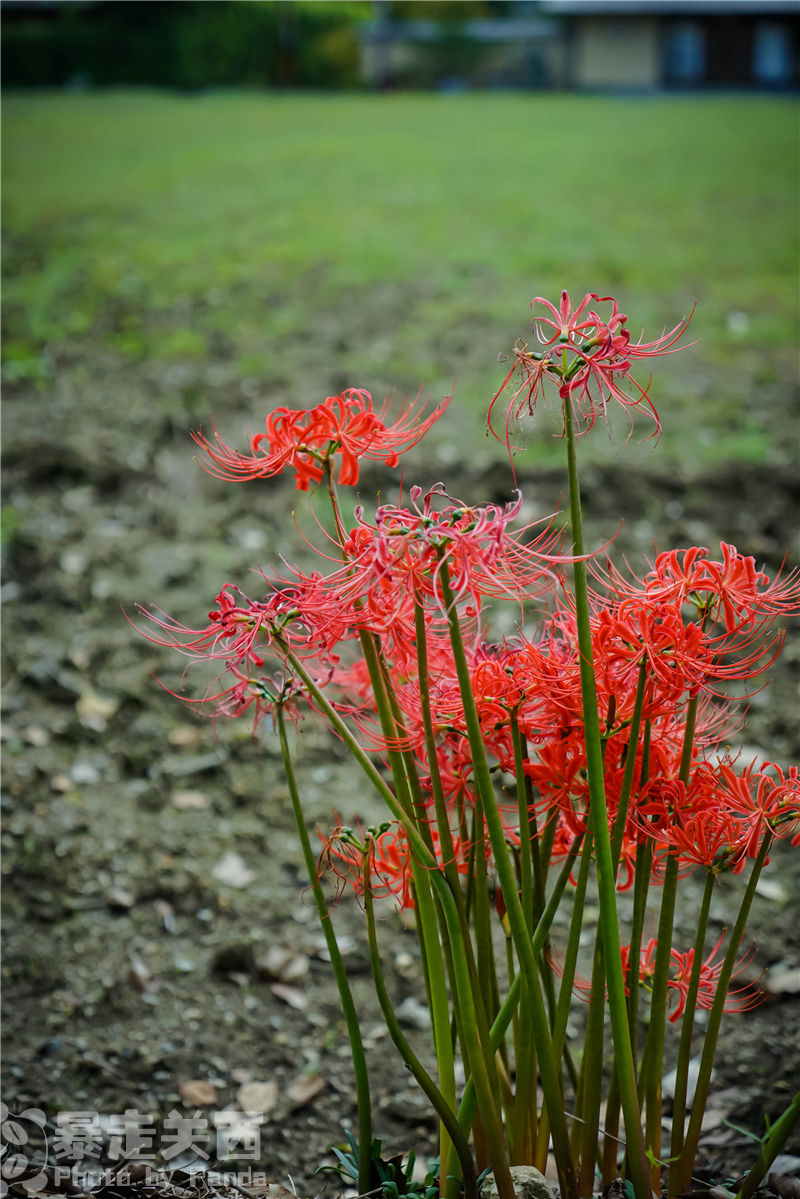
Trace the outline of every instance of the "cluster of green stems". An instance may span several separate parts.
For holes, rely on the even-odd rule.
[[[532,810],[525,739],[514,712],[511,721],[519,810],[520,851],[515,856],[507,845],[474,699],[459,617],[444,556],[440,557],[439,574],[472,758],[475,798],[469,881],[465,892],[456,866],[450,820],[439,775],[430,703],[425,621],[421,598],[416,604],[416,650],[422,714],[442,865],[438,863],[413,752],[406,750],[405,725],[376,636],[364,631],[359,639],[371,682],[392,778],[391,787],[277,629],[273,641],[318,710],[345,744],[406,835],[411,852],[417,932],[434,1041],[437,1081],[431,1077],[411,1048],[396,1018],[383,974],[376,932],[370,868],[373,829],[357,845],[363,856],[364,901],[371,963],[377,996],[391,1039],[439,1117],[440,1183],[442,1199],[477,1199],[476,1168],[491,1167],[501,1199],[514,1199],[511,1165],[533,1163],[543,1171],[552,1150],[563,1199],[590,1199],[600,1172],[604,1187],[622,1170],[639,1199],[661,1192],[661,1085],[672,932],[678,876],[676,859],[667,859],[663,883],[648,1033],[640,1059],[637,1037],[640,999],[639,962],[652,862],[649,843],[637,847],[628,976],[623,975],[616,893],[622,838],[641,743],[639,788],[648,782],[650,727],[643,715],[648,670],[641,661],[618,814],[609,829],[604,780],[604,746],[614,715],[602,733],[592,657],[589,606],[573,414],[567,402],[564,411],[589,806],[587,834],[576,837],[548,897],[546,892],[555,822],[538,829]],[[770,846],[767,835],[753,867],[729,943],[707,1025],[690,1120],[686,1126],[689,1061],[714,875],[709,872],[704,889],[679,1051],[667,1196],[677,1199],[690,1185],[725,997],[760,872]],[[309,839],[279,701],[276,718],[294,814],[350,1037],[357,1092],[359,1139],[359,1190],[364,1194],[376,1186],[371,1166],[372,1122],[367,1065],[356,1011]],[[578,1072],[567,1048],[567,1030],[592,856],[596,864],[599,911],[586,1034]],[[500,1003],[492,941],[484,843],[487,834],[504,902],[509,990]],[[558,994],[549,952],[549,929],[579,857],[571,921]],[[788,1114],[774,1128],[739,1197],[749,1199],[791,1128]],[[614,1052],[603,1131],[600,1127],[606,1006],[609,1014]],[[692,761],[697,699],[687,701],[680,779],[687,782]],[[343,546],[344,530],[328,458],[323,462],[336,530]],[[456,1095],[456,1047],[463,1061],[467,1083],[459,1104]],[[510,1050],[513,1055],[516,1089],[511,1086]],[[537,1079],[544,1095],[538,1112]]]

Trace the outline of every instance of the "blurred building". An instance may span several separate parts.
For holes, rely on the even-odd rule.
[[[144,84],[189,90],[236,86],[280,88],[408,88],[458,91],[479,88],[543,89],[547,88],[640,90],[725,87],[784,90],[796,88],[800,79],[800,0],[379,0],[371,5],[365,0],[2,0],[2,69],[4,86],[85,87]]]
[[[452,91],[484,87],[515,88],[632,89],[728,88],[796,89],[800,75],[800,3],[796,0],[540,0],[539,4],[523,1],[506,5],[503,17],[459,21],[393,20],[391,3],[374,4],[372,21],[362,30],[362,78],[373,87],[432,87]]]

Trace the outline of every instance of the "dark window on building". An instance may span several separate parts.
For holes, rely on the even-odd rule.
[[[690,85],[704,81],[706,70],[706,29],[699,21],[683,21],[674,25],[669,29],[667,37],[667,51],[666,72],[668,80],[678,85]]]
[[[754,80],[767,86],[783,86],[791,82],[793,74],[793,42],[791,31],[786,25],[775,22],[759,22],[755,27],[753,40],[752,61],[752,75]]]
[[[711,18],[708,29],[707,83],[722,85],[737,85],[752,83],[753,31],[753,21],[745,18],[729,17]]]

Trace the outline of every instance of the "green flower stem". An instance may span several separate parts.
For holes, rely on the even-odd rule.
[[[704,948],[710,905],[716,876],[709,870],[706,879],[695,941],[693,962],[685,1004],[678,1055],[673,1108],[673,1122],[670,1155],[670,1161],[679,1161],[683,1148],[685,1119],[687,1103],[688,1073],[695,1013],[704,954]],[[679,1175],[678,1170],[670,1170],[668,1199],[677,1199]]]
[[[541,833],[541,837],[539,845],[539,853],[543,885],[546,885],[551,860],[552,852],[558,821],[558,812],[555,808],[547,818]]]
[[[500,1199],[515,1199],[498,1109],[495,1103],[477,1030],[477,1022],[466,955],[460,936],[458,914],[452,894],[444,876],[415,826],[366,753],[300,661],[278,633],[273,632],[274,640],[294,672],[314,699],[316,707],[327,719],[383,799],[393,817],[405,827],[409,843],[420,866],[426,871],[442,905],[450,931],[454,968],[465,1036],[477,1101],[497,1184]]]
[[[638,1046],[639,962],[652,864],[652,843],[648,839],[638,844],[635,863],[633,908],[627,984],[628,988],[628,1015],[633,1061],[637,1062]],[[605,1124],[606,1133],[603,1150],[603,1186],[607,1186],[617,1175],[617,1159],[620,1146],[618,1140],[620,1103],[618,1075],[614,1061],[608,1097]],[[648,781],[651,738],[651,722],[647,720],[644,729],[640,777],[640,793]],[[640,1088],[640,1102],[644,1094]]]
[[[438,934],[436,912],[427,871],[414,860],[412,866],[415,881],[418,916],[423,927],[428,962],[431,992],[431,1015],[440,1087],[444,1102],[448,1104],[454,1114],[456,1109],[454,1058],[445,971]],[[440,1127],[440,1158],[444,1179],[448,1174],[450,1139],[449,1123],[442,1121]]]
[[[573,910],[564,962],[553,1036],[554,1053],[560,1058],[565,1043],[581,934],[586,892],[592,857],[593,836],[590,828],[584,839],[580,863],[573,902]]]
[[[421,710],[442,859],[442,868],[456,903],[470,975],[473,980],[473,996],[478,1016],[478,1031],[482,1045],[489,1045],[489,1028],[479,989],[469,930],[467,911],[456,861],[451,829],[440,775],[430,703],[427,639],[424,609],[415,597],[415,635]],[[437,899],[437,913],[453,1005],[455,1023],[465,1069],[469,1074],[469,1057],[463,1035],[463,1024],[455,982],[450,936],[441,906]],[[500,1097],[493,1054],[484,1054],[488,1057],[487,1066],[497,1104]],[[412,789],[419,788],[419,781],[412,755]],[[427,818],[419,830],[424,836],[429,827]],[[425,836],[427,845],[432,851],[432,840]],[[390,701],[393,694],[391,687],[389,693]]]
[[[620,1146],[618,1141],[620,1105],[619,1085],[615,1062],[613,1062],[606,1107],[606,1113],[604,1121],[604,1135],[602,1155],[602,1181],[601,1185],[603,1190],[617,1177],[617,1157]]]
[[[463,892],[456,862],[451,827],[442,784],[430,703],[430,692],[426,627],[424,609],[415,596],[414,610],[416,650],[421,709],[426,749],[444,873],[450,884],[459,910],[464,908]]]
[[[654,1190],[660,1187],[660,1166],[655,1159],[661,1159],[661,1091],[663,1068],[663,1053],[673,926],[678,878],[678,859],[669,855],[665,866],[660,909],[650,1011],[650,1021],[642,1070],[646,1108],[646,1143],[651,1155],[651,1181]]]
[[[617,875],[634,776],[645,693],[647,673],[646,659],[643,658],[640,665],[620,796],[611,839],[612,858]],[[616,1177],[620,1103],[619,1079],[615,1060],[613,1061],[606,1106],[602,1160],[602,1184],[604,1188]],[[628,983],[628,1017],[630,1029],[630,983]],[[635,1061],[634,1031],[631,1027],[632,1053]]]
[[[581,1149],[579,1187],[582,1199],[591,1199],[594,1189],[600,1116],[604,1046],[604,1030],[606,979],[602,934],[599,926],[595,938],[590,999],[584,1043],[584,1052],[582,1066],[584,1078],[581,1133],[580,1138]]]
[[[736,1199],[750,1199],[763,1180],[776,1156],[781,1151],[794,1128],[800,1121],[800,1091],[798,1091],[791,1103],[778,1119],[771,1127],[764,1141],[758,1159],[747,1175]]]
[[[496,802],[477,711],[454,597],[450,585],[447,563],[443,556],[440,560],[440,577],[451,642],[472,756],[474,779],[484,807],[484,814],[497,872],[529,1004],[545,1100],[549,1110],[554,1153],[563,1193],[570,1199],[577,1195],[577,1184],[568,1135],[546,1014],[539,984],[537,965],[517,890],[514,870],[505,841],[505,832]]]
[[[635,1060],[638,1054],[638,1019],[640,988],[639,983],[639,966],[648,892],[652,867],[652,844],[648,841],[637,846],[634,888],[634,900],[629,957],[629,974],[628,978],[629,996],[628,1004],[632,1051]]]
[[[537,1095],[535,1045],[527,994],[523,977],[519,1025],[519,1047],[516,1063],[516,1081],[514,1110],[511,1126],[512,1163],[516,1165],[529,1164],[533,1147],[530,1142],[531,1112],[535,1113]]]
[[[451,945],[441,907],[433,898],[426,873],[414,860],[412,867],[429,979],[429,1000],[441,1091],[454,1112],[456,1106],[454,1056],[445,972],[452,977]],[[408,785],[416,826],[429,851],[434,854],[433,841],[424,798],[413,752],[410,748],[403,748],[400,752]],[[390,675],[383,660],[376,637],[373,641],[377,663],[399,744],[405,746],[408,739],[403,716],[396,698]],[[440,1156],[446,1179],[449,1151],[449,1136],[443,1124],[440,1129],[441,1150]],[[437,923],[441,933],[441,947],[437,933]]]
[[[626,759],[617,813],[615,819],[611,843],[612,858],[615,869],[615,879],[618,870],[635,770],[638,747],[639,734],[644,702],[647,675],[646,660],[642,659],[639,670],[634,705],[630,728]]]
[[[399,744],[397,724],[402,727],[402,717],[374,638],[367,630],[361,630],[360,643],[368,669],[397,794],[406,815],[405,823],[416,820],[421,836],[433,859],[431,834],[427,822],[413,754],[403,754],[395,748]],[[442,994],[447,1005],[435,930],[430,921],[419,920],[418,933],[426,992],[432,1016],[440,1079],[455,1103],[453,1049],[449,1030],[445,1038],[443,1025]],[[329,457],[323,467],[338,540],[345,563],[345,531]],[[415,876],[414,891],[417,902],[429,916],[426,896],[430,895],[427,878],[422,878],[415,861],[413,870]],[[453,969],[451,960],[452,948],[443,930],[443,947],[448,969]],[[442,1162],[448,1156],[443,1147]],[[454,1005],[459,1002],[454,992]]]
[[[690,1179],[701,1131],[701,1124],[707,1100],[717,1040],[729,984],[760,874],[772,841],[772,834],[767,832],[753,866],[719,977],[706,1029],[704,1043],[692,1107],[692,1112],[687,1131],[681,1160],[678,1166],[680,1177],[684,1182],[682,1189],[687,1189]]]
[[[535,1115],[537,1095],[534,1040],[527,999],[523,983],[523,996],[519,1021],[518,1050],[516,1060],[516,1084],[514,1118],[511,1137],[514,1164],[528,1164],[533,1147],[530,1143],[531,1108]],[[530,832],[528,784],[524,769],[522,741],[517,711],[511,711],[510,720],[515,767],[518,808],[520,845],[519,866],[522,909],[529,937],[533,934],[534,912],[532,846]],[[539,867],[538,846],[536,852],[537,867]]]
[[[628,985],[629,993],[628,1006],[631,1044],[634,1063],[638,1055],[638,1026],[639,970],[641,947],[652,866],[652,842],[647,838],[637,845],[635,864],[633,908],[629,960]],[[640,794],[649,780],[649,769],[652,723],[648,720],[645,724],[640,782]]]
[[[371,965],[376,992],[389,1033],[400,1054],[437,1113],[451,1140],[458,1158],[465,1199],[477,1199],[477,1182],[473,1158],[465,1135],[447,1098],[442,1094],[419,1061],[405,1038],[394,1012],[383,977],[376,932],[372,891],[369,882],[369,850],[364,852],[365,906]],[[444,1192],[448,1175],[447,1158],[441,1158],[440,1190]]]
[[[648,1169],[641,1129],[635,1067],[631,1051],[616,906],[615,877],[612,860],[604,782],[603,761],[593,663],[586,568],[583,560],[573,563],[587,767],[593,822],[600,908],[600,921],[608,980],[608,1000],[631,1163],[631,1177],[636,1199],[650,1199]],[[582,560],[584,553],[581,504],[575,445],[574,415],[568,398],[563,404],[564,424],[566,434],[570,508],[574,555]]]
[[[486,851],[485,817],[480,796],[476,794],[475,803],[475,881],[473,916],[476,943],[477,965],[483,1003],[488,1019],[493,1020],[499,1005],[495,1001],[494,959],[488,889]]]
[[[506,936],[506,957],[509,988],[513,986],[516,976],[515,962],[514,957],[513,942],[510,936]],[[514,1056],[515,1064],[519,1059],[519,1012],[517,1008],[512,1018],[512,1037],[514,1049]]]
[[[661,1159],[661,1092],[663,1068],[663,1053],[674,918],[679,868],[677,857],[669,855],[665,866],[657,938],[657,944],[652,986],[652,994],[646,1052],[646,1060],[641,1067],[645,1078],[646,1120],[646,1143],[651,1156],[651,1181],[654,1191],[660,1187],[660,1166],[655,1159]],[[694,695],[688,702],[678,781],[688,785],[692,757],[698,700]]]
[[[517,711],[510,712],[510,721],[515,767],[519,822],[520,850],[520,885],[522,906],[529,937],[532,935],[534,926],[534,909],[532,863],[532,846],[530,828],[527,780],[524,769],[523,750]],[[536,855],[538,865],[538,848]]]
[[[449,1016],[446,987],[435,921],[430,920],[432,902],[429,881],[414,859],[412,867],[414,897],[420,918],[417,927],[424,981],[432,1022],[441,1083],[455,1107],[455,1083],[452,1046],[449,1034]],[[415,771],[407,775],[408,759],[397,747],[403,741],[398,735],[396,717],[400,711],[392,703],[393,697],[374,637],[367,629],[359,631],[360,645],[368,671],[397,796],[405,814],[404,824],[416,823],[421,826],[423,839],[432,852],[432,841],[420,807],[421,793]],[[332,472],[330,458],[325,459],[323,470],[343,560],[346,564],[344,525]],[[446,1130],[442,1128],[442,1160],[446,1161],[449,1150]],[[414,781],[417,788],[412,795]]]
[[[298,792],[285,726],[283,708],[278,704],[277,711],[278,730],[286,777],[307,873],[309,877],[335,978],[349,1038],[355,1076],[359,1127],[359,1189],[362,1193],[371,1189],[372,1135],[370,1090],[366,1061],[357,1014],[325,898],[318,876],[317,864],[312,851]]]
[[[582,835],[578,835],[573,841],[568,855],[531,941],[532,952],[537,956],[541,951],[559,906],[582,842]],[[491,1029],[491,1042],[493,1051],[498,1049],[506,1033],[520,999],[522,976],[517,973]],[[459,1109],[459,1119],[463,1127],[471,1127],[477,1109],[475,1088],[472,1079],[468,1079]]]

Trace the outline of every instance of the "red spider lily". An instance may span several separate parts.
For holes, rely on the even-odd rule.
[[[672,964],[677,969],[667,986],[678,995],[678,1006],[669,1016],[670,1022],[675,1023],[684,1014],[695,952],[693,948],[683,954],[671,949]],[[711,1009],[724,963],[712,964],[721,946],[724,936],[723,932],[700,968],[700,979],[696,1005],[702,1009]],[[727,1012],[742,1012],[757,1006],[764,998],[763,994],[745,986],[728,992],[723,1010]],[[739,959],[732,973],[733,978],[744,970],[755,955],[754,946]]]
[[[675,972],[668,982],[668,988],[678,995],[677,1007],[668,1017],[673,1024],[684,1014],[695,952],[693,948],[683,954],[673,948],[671,952],[671,963]],[[723,963],[713,964],[724,938],[723,932],[702,965],[696,1006],[709,1010],[713,1004]],[[749,1009],[761,1002],[763,996],[746,987],[728,992],[723,1011],[728,1012],[741,1012]],[[652,937],[640,951],[639,970],[639,984],[647,987],[654,974],[657,945],[657,939]],[[740,958],[733,971],[734,978],[749,965],[755,952],[754,947]],[[630,974],[630,945],[621,947],[623,975],[627,981]],[[586,979],[576,979],[576,989],[587,997],[592,986]],[[626,980],[626,994],[630,990]]]
[[[787,775],[775,764],[769,764],[769,768],[777,775],[777,792],[773,801],[773,827],[779,837],[792,836],[792,843],[796,848],[800,843],[800,774],[797,767],[790,767]]]
[[[413,907],[411,855],[403,826],[381,826],[381,830],[368,830],[364,844],[369,846],[371,884],[372,894],[376,897],[392,896],[396,901],[399,910]],[[324,840],[319,860],[318,874],[331,873],[341,886],[352,885],[356,896],[364,894],[363,860],[363,846],[356,841],[351,830],[339,826]]]
[[[639,983],[646,985],[653,976],[655,971],[655,960],[657,945],[657,938],[650,938],[645,946],[640,949],[639,962]],[[631,948],[630,944],[621,947],[621,954],[623,970],[623,976],[627,981],[631,972],[630,952]],[[626,994],[629,994],[629,988],[626,980]]]
[[[735,546],[722,542],[720,546],[722,561],[712,561],[706,548],[696,547],[659,554],[651,571],[641,580],[629,581],[609,563],[601,578],[606,586],[626,604],[630,599],[636,606],[670,604],[679,607],[686,603],[694,604],[700,614],[723,620],[727,634],[738,633],[742,629],[800,611],[800,572],[794,571],[781,580],[779,574],[772,581],[765,572],[757,570],[754,558],[740,554]]]
[[[412,857],[405,830],[402,825],[391,825],[387,823],[376,829],[368,829],[362,845],[358,843],[351,830],[338,826],[324,842],[319,861],[319,874],[330,873],[336,878],[341,886],[351,885],[357,897],[364,894],[363,851],[367,846],[369,854],[371,891],[374,897],[394,897],[398,911],[414,908]],[[465,848],[458,837],[453,836],[454,858],[459,873],[465,873],[467,869]],[[434,853],[440,865],[442,860],[438,831],[433,827],[431,831]]]
[[[220,717],[239,718],[252,710],[254,732],[260,723],[269,715],[274,720],[279,707],[296,724],[300,716],[298,701],[304,694],[302,686],[290,676],[278,673],[271,676],[252,676],[242,673],[237,667],[230,667],[229,672],[236,680],[221,691],[198,700],[190,700],[180,697],[186,702],[206,707],[213,705],[209,715],[215,720]],[[317,679],[317,685],[323,685],[328,679]]]
[[[472,777],[473,766],[471,753],[466,738],[462,736],[448,736],[443,744],[437,747],[437,758],[444,796],[448,806],[473,806],[475,798]]]
[[[362,509],[355,510],[360,528],[344,546],[354,573],[366,590],[376,580],[390,578],[413,595],[433,597],[444,612],[440,580],[443,562],[447,562],[451,588],[457,603],[466,598],[532,598],[555,584],[554,566],[574,560],[557,552],[563,535],[547,525],[534,541],[527,541],[528,527],[511,532],[509,526],[516,522],[522,505],[521,492],[513,504],[470,507],[452,499],[438,483],[424,495],[418,486],[410,490],[411,508],[402,508],[386,505],[377,509],[374,526],[365,522]],[[450,501],[441,511],[433,505],[440,500]]]
[[[213,464],[205,468],[217,478],[235,481],[275,476],[288,466],[296,471],[296,489],[307,491],[311,482],[319,482],[323,476],[323,464],[341,454],[338,482],[354,486],[359,480],[359,459],[381,461],[391,468],[398,464],[398,455],[416,445],[445,411],[452,397],[445,397],[428,417],[421,419],[424,404],[413,403],[402,410],[392,425],[386,426],[389,402],[377,413],[373,408],[372,396],[365,390],[347,389],[339,396],[331,396],[312,409],[296,410],[283,407],[275,409],[266,419],[266,432],[250,437],[250,455],[244,455],[226,445],[215,431],[215,445],[208,442],[199,431],[191,436],[206,451]]]
[[[218,607],[209,613],[209,624],[203,629],[191,629],[158,610],[150,611],[140,607],[142,614],[163,632],[163,636],[144,634],[154,643],[176,649],[195,660],[223,660],[230,666],[238,664],[260,668],[264,663],[263,653],[269,648],[274,652],[276,633],[302,657],[329,656],[334,647],[347,636],[350,626],[346,607],[326,592],[321,575],[304,576],[298,571],[291,582],[278,577],[266,580],[273,589],[265,601],[250,600],[236,585],[227,584],[216,598]],[[231,593],[238,593],[238,603]]]
[[[658,416],[646,392],[629,375],[632,360],[660,356],[671,352],[688,324],[686,319],[656,341],[632,343],[626,325],[627,317],[619,311],[615,299],[588,293],[574,311],[568,293],[563,290],[559,309],[539,296],[531,304],[542,304],[551,315],[534,316],[532,328],[544,350],[540,353],[530,351],[523,341],[515,346],[512,366],[489,406],[489,424],[494,406],[517,372],[521,378],[510,397],[506,422],[506,436],[498,439],[509,445],[508,427],[511,419],[519,419],[525,409],[532,414],[539,393],[547,380],[555,385],[561,398],[570,402],[576,415],[591,428],[598,413],[606,414],[608,402],[614,398],[628,411],[643,412],[655,421],[657,434],[660,429]],[[604,320],[589,304],[611,303],[612,309]],[[631,390],[623,389],[622,383],[628,384]]]
[[[758,771],[754,762],[740,774],[736,774],[731,761],[722,760],[719,765],[720,789],[726,803],[732,812],[748,821],[749,829],[746,845],[747,856],[755,857],[764,834],[768,831],[779,837],[792,837],[792,845],[800,845],[800,781],[795,767],[791,769],[787,779],[780,769],[772,764],[766,764]]]
[[[644,818],[643,829],[656,845],[660,845],[684,867],[692,870],[699,866],[714,874],[725,872],[741,873],[748,855],[752,856],[751,823],[747,816],[738,813],[728,804],[725,789],[720,787],[720,770],[702,762],[691,774],[688,787],[679,782],[656,784],[647,799],[639,808],[639,819]]]
[[[268,604],[250,600],[233,584],[226,584],[216,598],[218,608],[208,613],[209,623],[204,629],[191,629],[157,609],[150,611],[140,607],[141,614],[163,631],[163,636],[146,633],[148,639],[156,644],[176,649],[193,659],[206,661],[221,659],[231,663],[248,663],[258,668],[264,665],[264,659],[256,650],[262,638],[268,640],[270,631],[275,621],[276,609]],[[238,592],[243,602],[238,603],[229,592]]]

